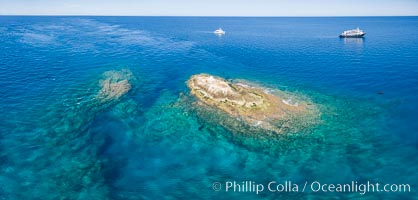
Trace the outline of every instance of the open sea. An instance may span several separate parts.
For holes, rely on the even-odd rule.
[[[321,18],[161,17],[38,17],[0,16],[0,200],[31,199],[37,200],[68,199],[90,200],[105,199],[125,200],[148,199],[361,199],[418,199],[418,17],[325,17]],[[186,82],[193,74],[206,73],[229,79],[241,79],[307,97],[319,107],[320,122],[295,134],[284,134],[273,140],[259,140],[255,137],[244,138],[198,116],[181,97],[190,95]],[[109,104],[100,103],[94,97],[100,89],[99,83],[105,71],[130,70],[135,78],[130,91],[116,102]],[[316,191],[315,181],[322,184],[360,184],[375,183],[395,185],[410,184],[410,192],[361,191],[362,186],[357,187],[357,191],[333,192]],[[262,192],[225,190],[228,181],[243,185],[245,181],[266,186],[270,181],[298,186],[298,191],[268,191],[266,187]],[[367,33],[364,38],[339,39],[341,31],[359,27]],[[227,32],[222,36],[213,35],[213,31],[220,27]],[[301,192],[306,182],[306,190]]]

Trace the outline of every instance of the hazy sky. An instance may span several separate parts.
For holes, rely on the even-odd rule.
[[[418,15],[418,0],[203,0],[96,0],[0,0],[0,15],[137,15],[142,16],[146,15],[157,16],[262,16],[367,16]]]

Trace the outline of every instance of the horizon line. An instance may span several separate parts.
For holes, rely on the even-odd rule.
[[[318,15],[305,15],[307,16],[299,15],[290,15],[286,16],[286,15],[281,16],[279,15],[276,16],[272,15],[271,16],[265,15],[229,15],[225,16],[203,15],[97,15],[91,14],[93,15],[76,15],[68,14],[70,15],[64,14],[36,14],[32,15],[20,14],[0,14],[0,16],[8,16],[39,17],[55,17],[53,16],[60,17],[214,17],[223,18],[232,17],[230,18],[239,17],[246,17],[251,18],[249,17],[259,18],[268,17],[272,18],[289,17],[287,18],[296,17],[294,18],[301,17],[325,17],[379,17],[418,17],[418,15],[322,15],[324,16]]]

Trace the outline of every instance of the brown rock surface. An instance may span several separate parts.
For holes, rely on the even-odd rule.
[[[189,79],[187,84],[190,89],[192,94],[202,103],[210,107],[220,110],[252,127],[258,127],[265,130],[277,132],[282,132],[283,125],[286,126],[291,126],[291,123],[295,117],[301,116],[302,117],[312,112],[312,104],[304,101],[299,101],[296,103],[292,103],[292,100],[277,95],[270,92],[264,88],[251,86],[243,83],[234,83],[221,78],[206,74],[197,74],[199,75],[194,75]],[[286,121],[286,125],[282,123]],[[280,127],[276,125],[280,123]]]

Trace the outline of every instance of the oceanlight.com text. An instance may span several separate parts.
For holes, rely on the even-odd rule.
[[[367,193],[381,192],[392,193],[407,193],[411,192],[411,188],[410,184],[385,184],[377,182],[373,182],[369,181],[362,183],[356,181],[352,181],[348,183],[322,183],[318,181],[306,181],[303,183],[295,183],[291,181],[272,181],[265,183],[260,183],[253,181],[226,181],[224,182],[214,182],[212,185],[212,189],[215,191],[247,193],[252,193],[259,194],[264,192],[279,193],[284,193],[311,192],[318,193],[322,192],[327,193],[357,193],[361,195],[365,195]]]

